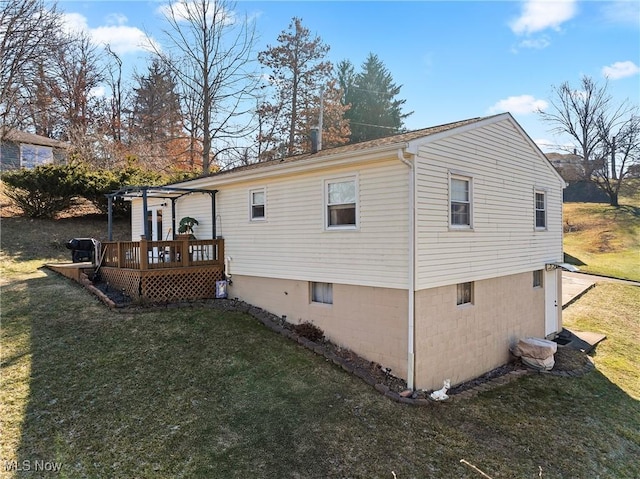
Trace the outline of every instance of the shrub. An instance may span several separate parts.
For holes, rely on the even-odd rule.
[[[127,186],[155,186],[163,184],[165,179],[161,174],[140,168],[134,164],[134,160],[130,159],[125,167],[114,170],[97,170],[91,171],[86,174],[84,190],[82,194],[85,198],[94,204],[101,212],[106,214],[108,211],[108,201],[106,194],[110,193]],[[130,211],[130,202],[115,198],[112,209],[114,216],[127,216]]]
[[[307,339],[314,342],[318,342],[323,340],[324,336],[324,332],[318,327],[312,323],[307,321],[293,327],[298,335]]]
[[[66,165],[47,165],[39,166],[33,169],[24,169],[7,172],[2,175],[2,179],[6,186],[6,195],[14,201],[23,211],[26,216],[34,218],[52,218],[57,214],[73,205],[76,199],[83,195],[85,167],[78,164],[68,164]]]

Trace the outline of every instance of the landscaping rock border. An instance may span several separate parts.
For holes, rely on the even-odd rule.
[[[300,345],[331,362],[336,366],[357,377],[384,396],[393,401],[414,406],[425,406],[471,399],[482,392],[489,391],[505,385],[523,376],[537,373],[563,377],[577,377],[582,376],[593,370],[595,366],[592,359],[587,355],[588,360],[581,368],[570,370],[537,371],[520,366],[497,372],[497,376],[488,373],[486,381],[481,377],[469,382],[474,385],[467,388],[459,384],[449,392],[449,399],[442,401],[436,401],[430,398],[428,391],[406,389],[406,381],[389,374],[378,364],[365,360],[351,351],[341,348],[326,340],[321,343],[317,343],[301,336],[294,330],[292,324],[268,311],[236,299],[226,299],[204,300],[163,304],[138,305],[116,303],[109,296],[92,284],[84,274],[80,282],[112,310],[121,312],[135,310],[163,309],[198,306],[203,305],[219,310],[245,313],[251,316],[272,331],[300,344]]]
[[[376,377],[363,368],[358,366],[352,359],[342,357],[334,353],[335,344],[328,347],[329,342],[322,344],[311,341],[298,335],[285,320],[267,311],[240,301],[227,299],[223,300],[219,299],[208,303],[213,307],[227,311],[242,312],[248,314],[271,330],[280,334],[298,343],[314,353],[318,354],[350,374],[356,376],[384,396],[398,403],[419,406],[426,406],[441,402],[453,402],[472,398],[479,394],[505,385],[523,376],[538,373],[564,377],[579,377],[594,369],[593,360],[587,355],[588,361],[582,368],[569,371],[536,371],[523,367],[519,367],[458,393],[450,394],[448,401],[433,401],[425,391],[412,391],[405,388],[402,392],[393,391],[385,382],[378,381]],[[349,351],[350,355],[357,357],[354,353]],[[361,358],[359,362],[368,362]]]

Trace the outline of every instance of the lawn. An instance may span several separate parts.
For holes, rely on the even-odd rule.
[[[204,306],[121,312],[110,311],[79,286],[37,266],[58,252],[40,252],[41,259],[20,247],[19,235],[2,219],[2,351],[0,397],[0,477],[132,478],[218,477],[297,478],[363,477],[370,478],[476,478],[480,475],[459,462],[463,458],[496,478],[534,477],[555,478],[640,478],[640,412],[638,370],[637,312],[640,305],[637,288],[629,286],[599,286],[564,311],[567,323],[605,332],[608,336],[595,355],[596,371],[575,379],[540,374],[528,376],[469,400],[418,407],[394,403],[324,359],[274,333],[247,315],[220,311]],[[61,464],[61,472],[8,471],[16,464]],[[32,229],[51,232],[46,221]]]
[[[565,234],[564,239],[564,249],[569,261],[579,266],[581,271],[596,274],[640,281],[640,180],[630,180],[620,196],[620,208],[615,208],[605,204],[581,203],[564,203]]]

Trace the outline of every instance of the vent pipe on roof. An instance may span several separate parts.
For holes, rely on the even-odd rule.
[[[316,126],[311,128],[310,132],[311,148],[311,153],[317,153],[319,150],[319,128]]]

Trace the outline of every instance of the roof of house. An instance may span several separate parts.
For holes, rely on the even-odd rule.
[[[477,117],[389,136],[367,141],[321,150],[315,153],[306,153],[284,158],[255,163],[219,171],[211,175],[182,182],[175,184],[186,187],[209,185],[218,178],[226,180],[229,175],[236,173],[252,174],[256,170],[268,169],[282,165],[292,166],[298,163],[305,164],[307,160],[314,163],[318,160],[341,157],[348,157],[360,153],[364,154],[382,150],[405,147],[415,141],[419,142],[441,134],[447,134],[457,129],[484,123],[509,119],[520,129],[533,148],[537,149],[541,158],[545,160],[560,180],[562,179],[555,169],[537,146],[509,113],[502,113],[484,117]]]
[[[5,128],[4,133],[2,136],[3,140],[19,143],[46,146],[65,149],[69,147],[69,144],[65,142],[38,135],[14,129]]]
[[[284,158],[255,163],[241,166],[227,170],[222,170],[217,172],[212,176],[217,176],[239,171],[243,171],[266,167],[270,165],[294,162],[310,158],[320,158],[324,156],[338,155],[346,153],[362,151],[409,142],[416,139],[425,137],[481,121],[491,117],[478,117],[464,120],[398,134],[367,141],[321,150],[315,153],[306,153]]]

